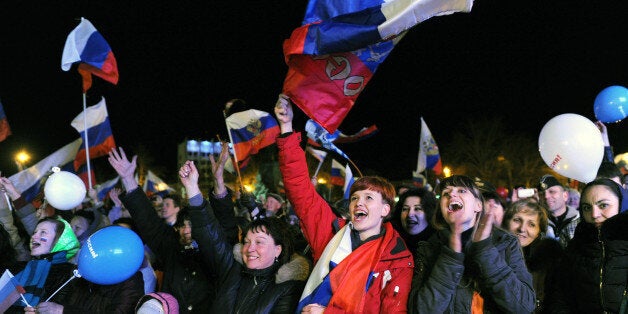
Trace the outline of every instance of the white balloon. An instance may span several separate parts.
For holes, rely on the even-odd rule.
[[[58,171],[60,172],[53,173],[46,181],[44,189],[45,198],[50,205],[59,210],[69,210],[74,208],[81,204],[86,195],[86,188],[84,182],[76,175],[70,172],[64,171]]]
[[[588,183],[594,180],[604,155],[604,145],[600,131],[594,123],[587,118],[577,114],[568,113],[559,115],[548,121],[542,129],[539,138],[539,150],[542,158],[548,166],[558,173],[566,177],[577,180],[581,182]]]

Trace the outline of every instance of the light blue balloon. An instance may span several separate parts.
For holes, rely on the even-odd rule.
[[[99,230],[89,237],[81,248],[77,261],[79,275],[89,281],[97,284],[106,285],[110,285],[119,283],[131,277],[134,273],[138,271],[142,263],[144,256],[144,250],[142,241],[136,233],[129,229],[119,226],[110,226]]]
[[[618,122],[626,117],[628,113],[628,89],[622,86],[609,86],[600,92],[595,99],[594,104],[594,112],[596,117],[599,121],[607,123],[612,122]]]

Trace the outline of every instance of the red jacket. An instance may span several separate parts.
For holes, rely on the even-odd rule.
[[[316,191],[310,180],[304,150],[300,147],[301,133],[294,133],[284,137],[278,137],[279,161],[287,196],[300,220],[302,230],[312,249],[314,261],[317,262],[334,233],[332,222],[337,219],[341,228],[347,223],[335,215],[328,204]],[[388,232],[394,232],[392,240],[385,244],[386,248],[382,257],[373,270],[374,275],[370,287],[366,293],[364,311],[366,313],[392,313],[407,312],[407,302],[412,280],[414,262],[411,254],[400,236],[392,227],[384,226]],[[344,309],[328,307],[325,313],[344,313]]]

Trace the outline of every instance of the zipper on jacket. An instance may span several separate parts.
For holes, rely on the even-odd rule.
[[[598,228],[598,241],[601,246],[601,259],[599,267],[600,267],[599,272],[599,283],[600,299],[600,303],[603,309],[604,308],[604,304],[603,283],[604,274],[605,252],[605,244],[602,238],[601,233],[601,228]]]

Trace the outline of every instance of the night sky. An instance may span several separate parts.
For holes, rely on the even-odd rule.
[[[0,3],[0,97],[14,134],[0,144],[0,169],[5,176],[17,172],[12,157],[22,146],[38,161],[79,136],[69,123],[82,109],[81,80],[75,68],[68,72],[61,71],[60,60],[66,37],[82,16],[90,20],[113,48],[121,78],[117,87],[94,76],[94,85],[88,94],[88,104],[95,104],[103,95],[106,99],[113,133],[118,146],[132,147],[142,144],[150,150],[156,163],[168,170],[167,179],[175,179],[177,145],[186,138],[207,139],[226,134],[222,111],[225,102],[232,98],[244,98],[252,108],[271,112],[287,71],[282,52],[282,43],[302,21],[306,1],[296,1],[69,1],[39,2],[9,0]],[[512,131],[523,132],[536,141],[543,124],[561,113],[576,113],[594,120],[593,101],[602,88],[612,85],[628,86],[628,28],[625,15],[628,10],[628,1],[613,0],[605,1],[487,1],[477,0],[471,12],[433,18],[415,27],[403,38],[377,72],[339,129],[348,134],[375,123],[380,132],[368,140],[341,147],[361,169],[372,169],[391,179],[409,179],[416,165],[420,117],[425,119],[439,145],[443,147],[465,120],[471,117],[502,117]],[[628,151],[628,133],[622,122],[608,126],[616,154]]]

